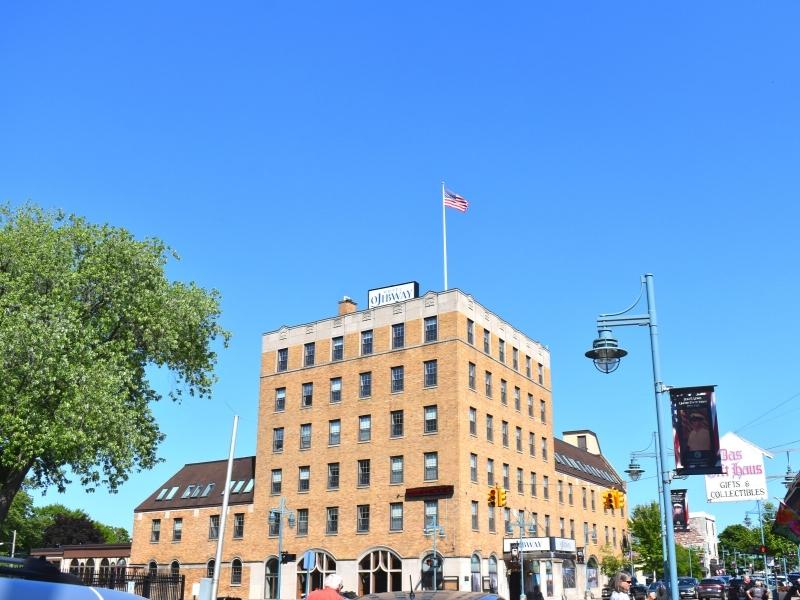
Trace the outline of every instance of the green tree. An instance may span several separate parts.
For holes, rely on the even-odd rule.
[[[72,472],[89,491],[102,484],[114,491],[132,472],[150,468],[158,462],[157,449],[163,438],[149,404],[162,398],[147,381],[147,368],[152,366],[170,369],[178,384],[169,396],[179,401],[185,391],[189,396],[209,397],[214,380],[213,370],[217,358],[212,346],[217,339],[227,346],[229,335],[218,323],[220,312],[218,292],[166,279],[165,268],[170,256],[178,257],[158,239],[136,240],[127,230],[106,225],[92,225],[79,217],[50,213],[30,205],[15,210],[0,205],[0,431],[0,525],[5,521],[15,496],[27,477],[32,488],[55,486],[63,492]]]
[[[704,577],[703,566],[700,560],[700,552],[702,551],[695,548],[690,549],[681,545],[676,545],[677,574],[680,576],[692,576],[699,579]]]
[[[601,548],[600,553],[602,557],[600,565],[601,571],[606,576],[611,577],[623,569],[625,565],[620,557],[614,554],[611,548],[607,545]]]
[[[663,578],[663,556],[661,534],[661,518],[658,503],[654,501],[649,504],[635,506],[629,521],[629,529],[633,539],[633,549],[637,558],[636,565],[646,573],[657,573],[658,577]]]

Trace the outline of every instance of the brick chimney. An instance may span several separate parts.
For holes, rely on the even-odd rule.
[[[347,296],[344,296],[342,300],[339,301],[338,313],[340,316],[356,312],[357,310],[357,303]]]

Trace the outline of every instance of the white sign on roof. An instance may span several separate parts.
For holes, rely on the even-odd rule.
[[[763,500],[768,498],[768,494],[763,456],[773,458],[771,454],[734,434],[730,432],[720,438],[720,449],[723,474],[705,475],[706,496],[708,502],[727,502]]]

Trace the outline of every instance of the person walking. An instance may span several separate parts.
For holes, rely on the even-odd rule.
[[[324,586],[322,589],[314,590],[308,595],[307,600],[342,600],[341,590],[343,586],[343,581],[342,577],[336,574],[328,574],[324,580]]]
[[[756,580],[753,586],[746,591],[746,595],[749,600],[767,600],[768,596],[768,592],[761,580]]]
[[[612,592],[609,600],[630,600],[630,590],[632,583],[630,575],[625,572],[618,572],[613,579]]]

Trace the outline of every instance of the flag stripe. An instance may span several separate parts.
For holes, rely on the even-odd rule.
[[[469,202],[462,196],[456,193],[446,189],[444,193],[443,201],[445,206],[458,210],[461,212],[466,212],[469,206]]]

